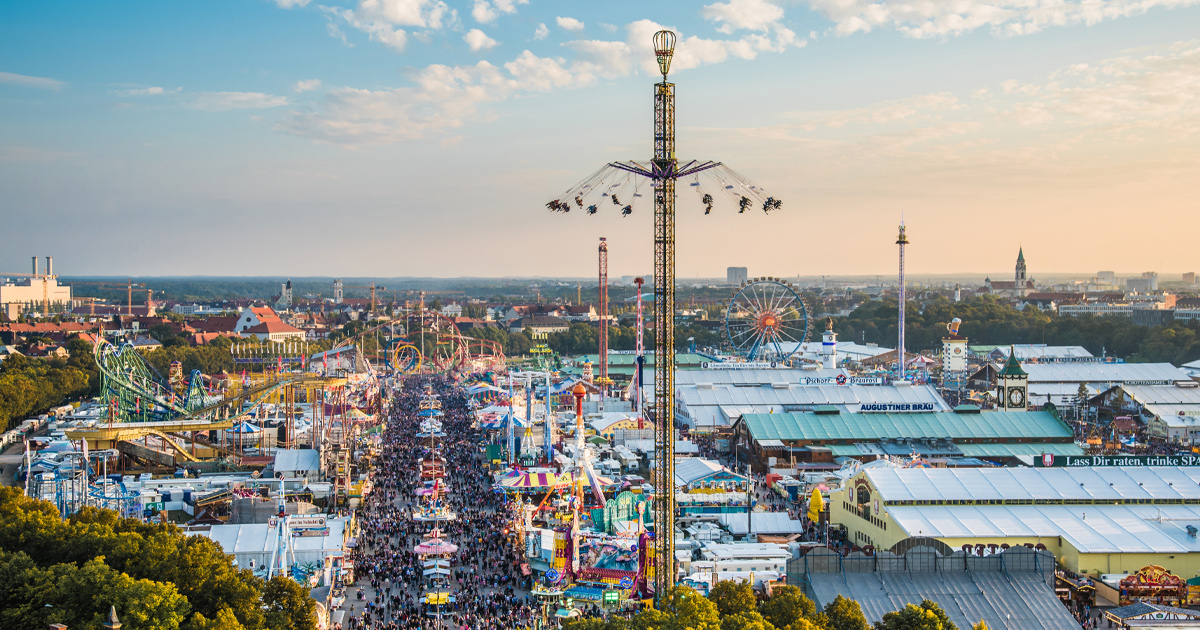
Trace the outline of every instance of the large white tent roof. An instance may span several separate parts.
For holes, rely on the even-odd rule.
[[[992,500],[1003,501],[1021,500],[1055,502],[1072,500],[1103,501],[1200,499],[1200,467],[1165,467],[1114,466],[1110,467],[1014,468],[936,468],[924,469],[876,468],[868,469],[865,474],[886,503],[905,501],[957,501],[976,502]]]
[[[1184,371],[1168,363],[1056,363],[1032,364],[1021,365],[1028,374],[1030,384],[1038,382],[1083,383],[1140,384],[1172,383],[1191,380]]]

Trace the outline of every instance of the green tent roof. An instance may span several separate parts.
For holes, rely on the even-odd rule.
[[[830,414],[801,413],[745,414],[741,418],[754,440],[800,440],[807,441],[830,440],[874,441],[899,438],[1000,439],[1072,439],[1073,433],[1064,423],[1046,411],[989,411],[978,413],[852,413]]]

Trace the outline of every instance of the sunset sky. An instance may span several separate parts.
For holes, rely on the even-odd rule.
[[[691,196],[680,199],[678,275],[724,276],[726,265],[748,266],[752,275],[894,274],[896,225],[906,219],[913,273],[1010,273],[1017,248],[1023,246],[1033,278],[1073,272],[1200,271],[1200,0],[933,0],[730,0],[726,2],[548,2],[544,0],[248,0],[0,3],[0,231],[0,272],[27,272],[31,255],[53,255],[59,275],[577,276],[593,273],[597,237],[607,236],[614,275],[651,270],[652,207],[644,206],[625,219],[614,206],[595,216],[549,213],[543,205],[609,161],[650,157],[654,31],[672,27],[680,36],[671,78],[678,85],[678,156],[721,160],[783,200],[780,212],[703,211]]]

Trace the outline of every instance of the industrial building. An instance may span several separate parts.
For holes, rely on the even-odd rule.
[[[981,411],[964,409],[953,412],[927,413],[844,413],[829,409],[805,413],[764,413],[744,414],[734,423],[733,432],[739,458],[750,461],[758,468],[768,468],[781,461],[814,462],[825,452],[832,456],[871,460],[881,456],[940,458],[980,458],[1014,461],[1045,455],[1083,455],[1082,450],[1074,443],[1072,430],[1052,413],[1041,411]]]
[[[984,468],[964,469],[868,467],[848,480],[830,496],[830,521],[845,527],[850,540],[857,545],[886,550],[911,537],[933,538],[953,549],[995,550],[1025,545],[1048,549],[1067,570],[1091,576],[1135,572],[1148,565],[1161,566],[1177,576],[1196,576],[1200,570],[1200,540],[1195,536],[1200,523],[1200,467],[1097,466],[1072,468]]]
[[[73,306],[71,287],[59,284],[57,277],[53,272],[53,257],[46,256],[46,270],[40,273],[38,257],[32,257],[31,274],[16,274],[0,275],[0,311],[4,312],[9,319],[17,319],[23,311],[67,311]],[[22,278],[14,282],[11,277]]]

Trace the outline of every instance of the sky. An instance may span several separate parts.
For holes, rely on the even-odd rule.
[[[724,277],[726,266],[747,266],[751,275],[895,274],[897,224],[906,222],[911,273],[1011,273],[1017,250],[1023,246],[1031,277],[1100,271],[1180,273],[1200,269],[1200,0],[786,0],[549,2],[545,0],[320,0],[86,1],[0,2],[0,235],[0,273],[28,272],[32,255],[52,255],[60,275],[587,276],[595,272],[598,237],[608,238],[611,275],[652,272],[653,208],[638,204],[627,218],[613,205],[593,215],[549,212],[544,205],[610,161],[651,157],[655,31],[668,27],[680,34],[670,75],[676,86],[678,157],[719,160],[784,202],[774,213],[719,207],[706,217],[696,196],[681,190],[677,226],[678,276]]]

